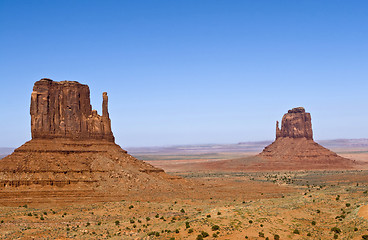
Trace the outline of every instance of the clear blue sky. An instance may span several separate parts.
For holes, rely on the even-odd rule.
[[[30,139],[30,119],[29,110],[30,96],[34,82],[45,77],[58,81],[65,80],[74,80],[90,85],[93,108],[101,112],[102,91],[107,91],[109,95],[112,126],[118,144],[123,147],[207,143],[235,143],[241,141],[272,140],[275,134],[275,121],[280,119],[285,112],[292,107],[303,106],[311,113],[315,139],[354,138],[368,138],[368,1],[328,0],[239,1],[211,0],[162,1],[60,0],[34,1],[0,0],[0,71],[1,89],[0,146],[16,147]]]

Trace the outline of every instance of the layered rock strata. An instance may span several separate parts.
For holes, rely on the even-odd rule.
[[[310,113],[305,112],[305,108],[299,107],[289,110],[282,118],[281,130],[278,126],[278,122],[276,122],[276,140],[262,151],[258,156],[264,159],[273,160],[271,161],[266,161],[269,169],[301,169],[338,169],[353,168],[353,161],[349,159],[344,158],[314,142],[311,119]]]
[[[105,194],[120,194],[152,192],[163,190],[181,189],[176,177],[169,176],[161,169],[137,159],[130,155],[114,142],[108,110],[108,100],[107,93],[103,93],[102,116],[98,115],[97,111],[93,110],[90,103],[88,86],[72,81],[55,82],[49,79],[42,79],[35,83],[31,97],[31,119],[32,139],[17,149],[10,155],[0,160],[0,197],[9,196],[9,199],[13,197],[14,189],[18,191],[31,190],[37,195],[42,190],[57,192],[67,190],[74,196],[77,191],[81,191],[81,197],[83,193],[87,199],[92,192],[101,191]]]

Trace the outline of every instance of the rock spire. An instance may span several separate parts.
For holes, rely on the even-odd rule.
[[[114,142],[114,137],[111,128],[111,123],[108,112],[108,99],[106,91],[103,94],[103,102],[102,106],[103,112],[102,116],[98,115],[96,110],[92,110],[90,102],[90,92],[88,86],[74,81],[66,81],[56,82],[50,79],[43,78],[35,83],[31,97],[31,106],[30,110],[31,118],[31,130],[33,139],[42,139],[65,138],[78,140],[87,139],[101,139]]]

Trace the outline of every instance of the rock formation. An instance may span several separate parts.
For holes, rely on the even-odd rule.
[[[312,130],[311,117],[310,113],[306,113],[304,108],[302,107],[297,107],[299,108],[294,108],[290,110],[283,116],[281,129],[280,131],[278,124],[278,120],[276,123],[276,139],[283,137],[296,138],[300,138],[313,139],[313,134]]]
[[[55,82],[49,79],[42,79],[35,83],[31,97],[31,108],[30,106],[32,139],[17,149],[10,155],[0,160],[0,202],[20,197],[19,191],[27,191],[27,197],[30,192],[35,193],[31,196],[40,196],[40,189],[49,193],[66,196],[69,200],[70,196],[83,197],[90,199],[98,192],[103,195],[116,194],[124,195],[129,194],[143,194],[148,191],[151,193],[163,190],[168,191],[181,188],[181,184],[177,183],[178,179],[168,175],[162,170],[135,158],[129,154],[114,142],[108,110],[108,98],[107,93],[103,93],[102,116],[98,115],[96,110],[91,110],[89,86],[70,81]]]
[[[258,156],[272,161],[267,161],[268,168],[271,168],[275,170],[283,169],[287,170],[298,169],[339,169],[352,168],[353,164],[353,161],[342,157],[314,142],[310,113],[305,112],[305,108],[300,107],[289,110],[283,117],[280,130],[278,126],[278,122],[276,122],[276,140],[262,151]]]
[[[107,93],[103,93],[103,112],[102,116],[98,115],[96,110],[92,110],[90,102],[90,96],[89,87],[74,81],[69,81],[55,82],[49,79],[42,79],[35,83],[31,97],[31,107],[30,111],[31,117],[31,130],[33,139],[48,139],[59,138],[82,139],[104,139],[114,143],[114,138],[111,127],[107,106],[108,102]]]

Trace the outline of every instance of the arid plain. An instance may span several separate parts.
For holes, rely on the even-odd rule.
[[[156,148],[155,153],[147,149],[132,149],[133,155],[139,158],[148,159],[149,163],[164,169],[171,175],[184,178],[189,187],[186,193],[163,193],[158,196],[148,196],[135,194],[134,198],[127,196],[113,199],[103,198],[99,200],[87,198],[80,202],[65,201],[68,197],[57,199],[41,199],[33,203],[24,198],[11,204],[2,204],[0,211],[1,228],[0,233],[2,239],[126,239],[201,239],[200,235],[206,239],[267,239],[308,239],[359,239],[368,234],[368,193],[368,172],[364,170],[319,171],[229,172],[193,169],[183,171],[183,165],[195,163],[201,163],[253,156],[253,150],[240,152],[227,152],[209,151],[212,146],[198,146],[181,146],[179,151],[176,147],[164,149]],[[368,161],[364,140],[349,140],[354,142],[353,146],[346,145],[345,149],[340,146],[334,150],[342,156],[361,161]],[[336,140],[324,144],[329,146],[336,144]],[[221,146],[228,149],[239,145]],[[243,147],[251,143],[243,143]],[[358,141],[360,146],[356,147]],[[218,145],[216,149],[221,149]]]
[[[301,107],[290,109],[283,117],[281,128],[276,123],[276,141],[217,145],[201,145],[158,148],[132,148],[126,151],[116,144],[109,115],[107,93],[103,93],[102,116],[93,110],[90,103],[88,86],[72,81],[55,82],[50,79],[41,79],[35,83],[31,97],[31,123],[32,139],[0,160],[0,239],[210,239],[368,239],[368,143],[366,139],[350,140],[314,141],[310,114]]]

